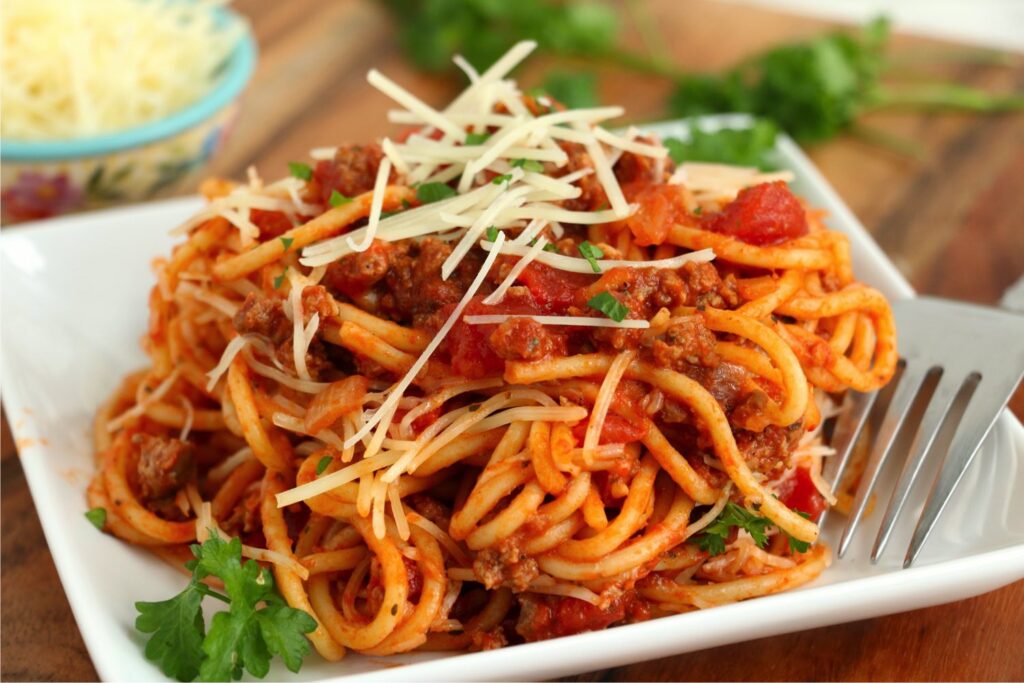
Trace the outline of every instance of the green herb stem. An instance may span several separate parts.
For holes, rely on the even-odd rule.
[[[227,596],[212,589],[208,585],[198,582],[194,584],[196,590],[206,596],[214,598],[228,604],[231,604],[231,599]]]
[[[910,86],[895,88],[880,87],[868,108],[873,109],[911,109],[956,110],[985,113],[1024,110],[1024,94],[996,95],[974,88],[952,84],[933,84],[922,86]]]

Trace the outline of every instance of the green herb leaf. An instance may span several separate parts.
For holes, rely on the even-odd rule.
[[[106,509],[101,507],[97,507],[91,509],[84,513],[84,515],[89,522],[100,531],[102,531],[106,523],[107,515]]]
[[[542,251],[556,253],[558,252],[558,249],[554,243],[548,242],[543,246]],[[531,247],[535,245],[537,241],[537,238],[533,238],[527,245]]]
[[[516,159],[511,162],[511,166],[522,168],[526,171],[541,173],[544,171],[544,167],[542,163],[536,160],[528,159]]]
[[[589,72],[581,72],[573,73],[562,71],[552,71],[547,76],[544,82],[544,89],[548,95],[570,109],[595,107],[599,104],[597,93],[597,78],[595,73]]]
[[[617,322],[623,321],[628,315],[629,311],[628,307],[617,300],[610,292],[604,291],[591,298],[587,303],[588,307],[604,313],[607,317]]]
[[[333,460],[332,456],[326,455],[321,458],[318,462],[316,468],[316,473],[318,476],[322,474],[331,463]]]
[[[446,184],[438,182],[421,184],[417,189],[417,199],[423,204],[430,204],[456,195],[456,191]]]
[[[592,244],[588,241],[583,241],[578,248],[582,256],[590,263],[592,270],[599,275],[602,271],[600,267],[597,263],[597,259],[604,258],[604,252],[598,247]]]
[[[518,0],[511,2],[488,0],[383,0],[398,28],[399,43],[408,58],[418,67],[431,71],[453,70],[451,58],[457,52],[481,70],[494,62],[520,39],[531,38],[537,40],[543,50],[564,54],[596,56],[607,52],[613,45],[619,24],[615,11],[601,2],[552,2],[548,0]]]
[[[286,265],[284,269],[280,275],[276,276],[273,280],[273,287],[275,290],[280,289],[286,278],[289,266]]]
[[[352,199],[342,194],[336,189],[332,191],[328,201],[331,207],[335,208],[345,204],[350,203]]]
[[[805,553],[809,550],[810,546],[809,542],[802,541],[794,537],[787,534],[788,542],[790,550],[795,553]]]
[[[276,591],[272,573],[254,561],[241,562],[241,541],[236,538],[225,541],[214,535],[202,545],[192,545],[192,551],[196,559],[185,564],[193,573],[190,583],[180,594],[169,600],[155,603],[139,602],[136,628],[151,635],[146,647],[146,657],[157,663],[165,674],[183,681],[193,681],[197,675],[204,681],[222,681],[237,680],[245,670],[257,677],[267,676],[272,656],[280,656],[291,671],[298,671],[310,647],[305,635],[316,628],[316,621],[306,612],[289,607]],[[201,607],[202,598],[207,595],[228,603],[228,609],[214,615],[209,632],[205,631]],[[220,594],[200,582],[206,576],[216,576],[223,582],[227,595]]]
[[[467,146],[474,146],[483,144],[491,137],[491,133],[467,133],[464,144]]]
[[[289,249],[291,245],[294,241],[294,239],[290,237],[281,237],[279,238],[283,245],[285,252]]]
[[[195,679],[199,672],[203,657],[202,643],[206,632],[201,610],[203,592],[197,588],[197,582],[194,578],[185,590],[169,600],[158,602],[136,602],[135,606],[139,614],[135,622],[136,629],[143,633],[151,634],[144,651],[146,658],[155,663],[165,675],[181,681],[190,681]]]
[[[778,129],[773,122],[758,119],[750,128],[732,129],[723,129],[713,132],[705,132],[693,127],[690,139],[686,141],[674,138],[665,139],[663,143],[668,150],[671,157],[677,164],[689,161],[721,163],[744,166],[758,167],[766,170],[771,168],[766,156],[774,149]]]
[[[510,183],[512,179],[511,174],[505,174],[494,177],[491,182],[495,185],[499,185],[503,183]]]
[[[722,512],[697,538],[699,547],[712,555],[720,554],[725,551],[725,542],[733,527],[746,530],[751,536],[758,547],[763,548],[767,542],[767,528],[772,526],[772,522],[766,518],[758,515],[732,502],[728,502]]]
[[[487,241],[494,242],[497,240],[498,234],[500,232],[495,226],[491,226],[486,229],[485,237]]]
[[[798,539],[792,536],[787,533],[788,544],[791,551],[797,553],[806,553],[809,549],[811,544],[807,542]],[[796,510],[797,514],[806,519],[810,519],[810,515],[804,511]]]
[[[308,182],[312,177],[313,171],[311,167],[307,164],[299,162],[288,162],[289,173],[294,177]]]

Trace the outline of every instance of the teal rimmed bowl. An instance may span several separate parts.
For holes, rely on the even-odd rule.
[[[43,218],[120,203],[144,200],[173,193],[195,180],[224,143],[238,113],[239,99],[255,68],[257,49],[251,31],[241,17],[228,10],[218,10],[223,21],[236,22],[245,27],[237,45],[225,63],[217,82],[205,96],[187,107],[163,118],[129,129],[90,137],[64,140],[26,141],[0,139],[0,206],[4,223]]]

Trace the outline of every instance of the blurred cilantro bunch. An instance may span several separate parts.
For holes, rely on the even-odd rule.
[[[865,112],[890,107],[964,110],[978,112],[994,112],[1024,108],[1024,94],[1001,96],[949,83],[901,83],[898,88],[884,85],[881,78],[893,70],[886,52],[889,34],[888,21],[878,18],[856,32],[834,32],[804,41],[781,45],[747,59],[722,74],[693,73],[682,70],[657,50],[658,32],[652,21],[644,21],[638,1],[623,3],[649,47],[643,52],[627,50],[618,45],[619,13],[608,4],[588,0],[573,2],[546,0],[381,0],[394,16],[405,53],[420,69],[441,73],[452,68],[451,56],[461,54],[479,69],[488,66],[518,40],[535,39],[541,51],[577,60],[600,61],[671,80],[674,86],[666,106],[667,114],[676,117],[725,112],[745,112],[770,120],[801,142],[810,143],[826,140],[845,130],[865,131],[855,121]],[[544,89],[569,106],[591,106],[597,102],[594,73],[558,71],[550,73]],[[875,141],[899,147],[894,141],[871,135]]]
[[[565,55],[591,55],[603,53],[616,41],[618,17],[609,6],[593,2],[551,2],[547,0],[383,0],[383,4],[390,10],[397,23],[404,52],[421,69],[438,72],[450,69],[452,55],[460,54],[476,67],[483,68],[494,62],[515,43],[526,38],[536,40],[541,49]]]

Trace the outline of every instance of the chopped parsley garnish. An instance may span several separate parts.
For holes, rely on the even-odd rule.
[[[333,190],[328,200],[331,207],[338,207],[351,202],[352,199],[344,195],[337,190]]]
[[[487,241],[494,242],[497,240],[498,234],[501,231],[495,226],[491,226],[486,229],[485,237]]]
[[[604,252],[598,247],[592,244],[588,241],[583,241],[578,247],[580,253],[590,264],[593,271],[598,274],[602,272],[596,260],[604,257]]]
[[[696,538],[699,547],[713,556],[725,552],[727,539],[733,527],[746,530],[759,548],[763,548],[768,542],[767,529],[773,526],[772,521],[730,501],[718,517]],[[811,547],[809,543],[796,539],[788,535],[789,548],[795,552],[805,552]],[[806,513],[798,512],[802,517],[809,517]]]
[[[294,177],[308,182],[312,177],[313,171],[311,167],[307,164],[299,162],[288,162],[289,173]]]
[[[536,160],[530,159],[516,159],[511,162],[511,166],[521,168],[525,171],[541,173],[544,171],[544,167],[542,163]]]
[[[289,251],[288,250],[294,241],[294,238],[288,237],[281,237],[279,238],[283,245],[285,251]]]
[[[629,312],[629,308],[617,300],[611,293],[604,291],[594,296],[587,302],[587,306],[603,313],[609,318],[617,322],[622,322],[627,316]]]
[[[511,174],[503,174],[495,177],[491,182],[495,185],[499,185],[503,183],[510,183],[512,179]]]
[[[491,137],[491,133],[467,133],[464,145],[471,146],[480,145],[486,142]]]
[[[763,547],[767,542],[766,529],[772,525],[771,521],[752,512],[732,502],[728,502],[720,515],[697,538],[698,544],[701,549],[712,555],[718,555],[725,551],[726,540],[733,527],[744,529],[749,533],[758,547]]]
[[[89,522],[98,529],[102,531],[105,525],[107,516],[107,511],[101,507],[96,507],[87,511],[84,515]]]
[[[267,676],[272,656],[280,656],[290,671],[298,672],[310,646],[305,634],[316,629],[316,621],[306,612],[290,607],[277,592],[272,572],[253,561],[241,562],[242,543],[237,537],[227,542],[214,535],[204,543],[190,546],[195,558],[185,564],[193,575],[186,588],[173,598],[160,602],[137,602],[135,606],[139,613],[134,626],[143,633],[151,634],[145,648],[145,656],[156,664],[165,675],[183,681],[226,681],[239,679],[244,671],[258,678]],[[228,609],[214,614],[207,632],[202,611],[202,600],[207,595],[228,604]],[[223,582],[225,593],[220,593],[201,582],[208,576],[215,576]]]
[[[788,538],[788,544],[791,551],[797,553],[806,553],[810,547],[810,543],[805,541],[800,540],[792,536],[787,534]],[[806,519],[810,519],[810,515],[804,511],[796,510],[797,514]]]
[[[552,252],[557,253],[558,249],[554,243],[548,242],[543,246],[542,250],[546,252]],[[527,245],[531,247],[536,245],[537,239],[538,238],[533,238]]]
[[[697,216],[701,215],[703,210],[701,206],[699,205],[697,206],[696,206],[693,212],[693,215]]]
[[[330,464],[333,460],[332,456],[326,455],[321,458],[318,462],[316,466],[316,473],[318,476],[322,474]]]
[[[420,184],[417,189],[417,199],[423,204],[430,204],[456,195],[456,191],[446,184],[438,182]]]
[[[280,288],[284,281],[289,267],[285,266],[284,270],[277,276],[273,279],[273,286],[275,290]]]

